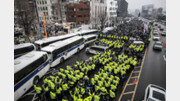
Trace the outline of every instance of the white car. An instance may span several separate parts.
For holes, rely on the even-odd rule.
[[[154,44],[153,49],[156,50],[162,50],[163,47],[161,42],[160,41],[156,41]]]
[[[160,37],[158,36],[154,36],[153,39],[155,41],[159,41],[160,39]]]
[[[166,101],[166,90],[163,88],[156,85],[151,84],[149,85],[148,85],[145,91],[145,93],[144,100],[142,101]]]
[[[94,45],[86,48],[86,53],[94,54],[95,55],[99,53],[105,53],[103,52],[107,51],[108,47],[104,46],[100,46]]]

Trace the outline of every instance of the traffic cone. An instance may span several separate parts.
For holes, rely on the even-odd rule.
[[[134,83],[137,84],[137,80],[135,78]]]

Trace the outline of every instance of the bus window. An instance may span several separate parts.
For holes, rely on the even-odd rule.
[[[32,63],[21,70],[14,75],[14,84],[18,83],[18,82],[28,75],[30,73],[40,66],[42,64],[47,60],[47,55],[46,57],[42,57],[37,60],[33,62]]]

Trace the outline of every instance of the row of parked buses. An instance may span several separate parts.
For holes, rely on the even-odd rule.
[[[84,46],[96,40],[97,36],[97,34],[96,36],[97,31],[93,31],[95,32],[90,34],[89,33],[83,34],[78,34],[72,33],[74,34],[63,35],[51,38],[44,39],[36,41],[35,42],[34,44],[30,43],[23,44],[16,46],[15,47],[14,53],[16,58],[14,61],[14,99],[15,101],[19,99],[24,93],[32,87],[32,85],[37,83],[38,81],[50,68],[55,66],[67,59],[84,48]]]

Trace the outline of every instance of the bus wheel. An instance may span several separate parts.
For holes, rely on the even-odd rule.
[[[77,50],[77,53],[81,52],[80,51],[79,47]]]
[[[60,61],[60,63],[63,63],[64,62],[64,58],[62,57]]]
[[[34,83],[36,85],[39,81],[39,76],[36,76],[33,81],[33,85]]]

